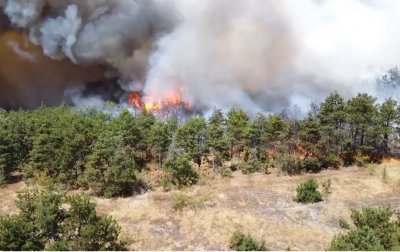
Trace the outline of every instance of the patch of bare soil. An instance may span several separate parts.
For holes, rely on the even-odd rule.
[[[359,209],[365,206],[379,206],[389,204],[395,208],[400,208],[400,163],[394,162],[366,168],[351,167],[324,171],[318,174],[306,174],[299,176],[280,175],[275,171],[268,175],[259,173],[247,175],[235,172],[232,178],[216,178],[202,181],[201,185],[194,186],[182,192],[175,191],[163,192],[161,188],[135,197],[111,199],[94,198],[97,204],[99,212],[112,215],[123,228],[123,237],[130,243],[129,248],[137,250],[228,250],[228,241],[235,229],[250,233],[256,238],[265,241],[268,248],[274,250],[285,250],[289,245],[292,250],[325,250],[334,235],[342,231],[338,224],[340,217],[349,220],[350,208]],[[297,185],[311,176],[321,182],[331,178],[331,193],[325,196],[322,202],[305,205],[292,201]],[[0,209],[0,214],[12,213],[15,209],[15,192],[23,188],[22,182],[1,187],[0,194],[3,203]],[[172,209],[172,201],[177,193],[183,193],[189,196],[195,203],[198,198],[205,203],[195,207],[187,207],[180,211]]]
[[[0,216],[17,213],[18,210],[15,204],[15,200],[17,199],[17,192],[23,190],[26,186],[24,182],[18,181],[20,182],[16,182],[0,186],[0,198],[1,202],[0,207]]]

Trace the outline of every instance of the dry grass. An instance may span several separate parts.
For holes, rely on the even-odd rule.
[[[194,208],[184,208],[181,212],[172,209],[172,199],[178,191],[164,192],[159,188],[152,192],[129,198],[107,199],[95,198],[99,212],[113,215],[123,228],[123,236],[129,240],[131,249],[144,250],[223,250],[227,249],[229,237],[237,228],[253,235],[256,239],[265,240],[267,247],[274,250],[283,250],[289,246],[294,250],[325,250],[333,235],[341,231],[338,224],[340,218],[349,219],[350,209],[387,204],[400,208],[400,163],[384,163],[375,167],[376,171],[372,176],[368,169],[353,167],[324,171],[318,174],[307,174],[300,176],[277,176],[277,170],[268,175],[260,174],[243,175],[239,172],[233,173],[233,178],[218,178],[206,181],[183,192],[196,202],[207,198],[206,203]],[[332,180],[331,193],[325,197],[323,202],[307,205],[297,203],[292,200],[297,185],[310,177],[314,177],[320,182],[328,178]],[[13,184],[0,189],[0,196],[5,203],[0,209],[0,214],[4,214],[15,209],[12,202],[16,191],[22,189],[21,184]],[[387,184],[382,180],[382,171],[385,166],[387,173]]]

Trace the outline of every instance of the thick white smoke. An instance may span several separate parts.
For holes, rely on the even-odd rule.
[[[183,98],[192,103],[206,108],[235,106],[252,113],[259,111],[277,111],[287,106],[296,104],[305,109],[311,101],[318,101],[334,89],[349,96],[359,91],[374,91],[364,85],[363,78],[369,78],[378,72],[397,65],[400,54],[400,27],[396,25],[400,20],[400,2],[393,0],[283,0],[279,1],[271,0],[118,0],[0,0],[0,4],[14,26],[24,29],[34,43],[41,45],[46,55],[57,60],[67,58],[78,65],[100,65],[108,67],[107,77],[119,77],[119,84],[126,90],[141,90],[161,100],[172,90],[181,90]]]

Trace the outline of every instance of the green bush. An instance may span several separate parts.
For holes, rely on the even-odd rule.
[[[241,162],[238,167],[239,167],[239,170],[241,170],[243,174],[248,174],[257,172],[257,167],[252,163],[248,161],[244,161],[246,162]]]
[[[44,244],[42,240],[38,234],[34,232],[34,225],[30,222],[20,216],[6,216],[0,218],[0,250],[4,251],[33,250],[44,250]]]
[[[119,250],[123,249],[123,245],[118,239],[120,228],[118,224],[110,216],[104,215],[97,215],[94,204],[86,196],[67,196],[54,192],[42,192],[25,190],[18,195],[17,205],[20,211],[18,215],[7,216],[0,218],[0,250],[106,250]]]
[[[172,208],[175,210],[179,210],[181,211],[190,204],[190,197],[182,193],[177,193],[179,194],[175,194],[172,198]]]
[[[344,219],[340,219],[339,222],[339,226],[344,229],[350,229],[351,227],[349,223]]]
[[[319,158],[313,157],[306,157],[302,162],[304,169],[308,172],[319,172],[321,169],[321,162],[317,159]]]
[[[332,180],[329,178],[327,179],[323,181],[322,181],[321,185],[323,190],[323,194],[326,195],[330,194],[331,193],[331,189],[330,191]]]
[[[163,176],[161,179],[161,185],[164,191],[167,192],[171,190],[171,183],[169,178],[167,177],[169,176]]]
[[[239,251],[266,251],[267,249],[264,244],[264,242],[259,242],[252,238],[250,234],[246,235],[239,231],[235,231],[231,237],[229,243],[229,247],[234,250]]]
[[[325,168],[333,168],[337,169],[341,166],[343,162],[341,159],[341,158],[334,154],[330,154],[326,156],[324,156],[319,158],[320,163],[321,161],[321,166]]]
[[[332,250],[398,250],[400,247],[400,223],[393,220],[393,210],[388,207],[381,207],[379,208],[365,208],[360,211],[352,210],[351,217],[353,223],[355,227],[354,229],[345,234],[335,236],[331,242],[329,249]]]
[[[185,156],[181,156],[179,157],[174,157],[166,161],[165,165],[167,168],[171,176],[171,182],[179,188],[185,187],[186,186],[190,186],[197,183],[199,179],[199,174],[194,170],[193,169],[189,162],[189,159]]]
[[[380,244],[379,239],[372,228],[364,227],[362,228],[350,231],[347,235],[343,235],[335,236],[332,241],[328,250],[337,251],[353,251],[357,250],[366,251],[375,251],[384,250],[384,247]]]
[[[297,195],[295,196],[294,201],[306,204],[309,203],[313,203],[317,202],[322,201],[322,194],[317,190],[318,186],[317,181],[313,179],[308,179],[303,183],[298,186],[296,190],[297,191]]]
[[[285,172],[290,175],[297,175],[301,173],[303,169],[303,166],[300,158],[296,156],[292,155],[284,155],[280,158],[281,168],[283,172]]]
[[[224,165],[221,165],[223,166],[219,166],[217,169],[217,172],[223,177],[232,177],[232,171],[228,166]]]
[[[380,240],[381,245],[387,250],[391,249],[398,246],[399,242],[398,238],[400,237],[399,227],[391,219],[394,213],[392,209],[388,207],[381,207],[379,208],[364,208],[360,211],[352,210],[351,217],[354,224],[357,228],[368,227],[374,230],[377,236]]]
[[[206,205],[210,198],[210,196],[208,193],[202,194],[189,195],[182,193],[177,193],[172,196],[171,203],[173,209],[182,211],[184,208],[188,208],[195,209],[200,208]]]
[[[386,167],[384,167],[382,173],[382,179],[383,183],[386,183],[384,184],[388,183],[388,176],[387,172]]]
[[[269,167],[270,163],[264,163],[258,160],[254,159],[252,160],[245,161],[240,163],[238,167],[242,172],[244,174],[249,174],[257,172],[263,172],[267,174],[268,172]]]

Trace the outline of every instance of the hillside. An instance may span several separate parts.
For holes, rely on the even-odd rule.
[[[240,172],[234,172],[232,178],[217,178],[200,182],[199,185],[180,191],[165,192],[159,187],[142,195],[125,198],[106,199],[94,197],[99,212],[112,215],[123,228],[122,235],[128,241],[130,249],[141,250],[227,250],[229,237],[236,229],[248,232],[258,239],[265,240],[267,247],[274,250],[285,250],[289,245],[292,250],[325,250],[333,235],[342,231],[338,224],[340,218],[349,219],[350,209],[359,209],[364,206],[378,206],[389,204],[397,210],[400,206],[400,162],[389,162],[369,168],[350,167],[337,170],[326,170],[316,174],[308,174],[296,176],[279,175],[275,169],[268,176],[260,173],[244,175]],[[292,201],[296,186],[309,177],[314,177],[320,182],[330,178],[332,182],[330,195],[324,196],[324,201],[318,203],[304,205]],[[16,210],[12,202],[16,196],[15,192],[25,187],[24,181],[3,186],[0,190],[0,196],[3,202],[0,212],[1,216]],[[175,211],[172,206],[173,197],[183,193],[190,197],[190,206]],[[387,172],[387,182],[383,179],[382,174],[385,167]]]

